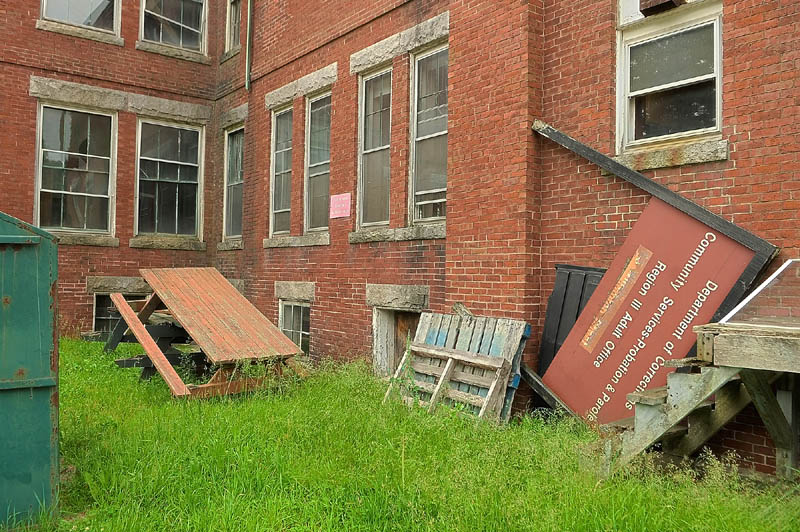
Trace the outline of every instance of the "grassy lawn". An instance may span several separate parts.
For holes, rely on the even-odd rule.
[[[595,472],[600,461],[593,452],[595,436],[576,421],[529,417],[501,428],[445,410],[434,416],[398,404],[380,404],[386,385],[371,376],[365,364],[330,367],[301,382],[289,381],[270,391],[242,397],[189,402],[173,400],[160,378],[140,383],[137,370],[118,370],[99,344],[65,340],[61,343],[61,445],[64,476],[61,498],[61,521],[46,528],[69,531],[207,531],[338,530],[545,531],[646,530],[650,531],[799,530],[800,500],[787,485],[779,488],[753,484],[727,472],[717,461],[710,461],[701,476],[682,469],[659,474],[645,460],[623,474],[602,482]]]

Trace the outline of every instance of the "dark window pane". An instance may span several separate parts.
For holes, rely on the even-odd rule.
[[[93,27],[98,29],[113,30],[114,22],[114,4],[113,0],[48,0],[45,16],[49,18],[75,24]]]
[[[292,320],[293,322],[292,313],[293,307],[290,305],[284,305],[283,310],[283,328],[284,332],[286,331],[290,331],[292,327]]]
[[[185,182],[190,182],[197,183],[198,167],[186,165],[180,165],[180,181]]]
[[[302,315],[302,306],[294,306],[292,328],[292,330],[297,332],[301,331]]]
[[[329,174],[324,174],[309,178],[310,212],[309,229],[328,227],[329,211]]]
[[[160,182],[158,184],[157,213],[157,218],[156,229],[158,233],[163,233],[176,234],[177,190],[178,185],[176,183]]]
[[[83,193],[87,192],[86,191],[87,172],[80,170],[66,170],[64,173],[65,178],[64,187],[64,191]]]
[[[331,96],[326,97],[315,101],[310,104],[310,140],[309,163],[312,165],[330,160]]]
[[[64,147],[62,140],[63,122],[66,111],[46,107],[43,108],[42,123],[42,148],[45,149],[63,151]]]
[[[310,307],[302,307],[302,324],[301,328],[302,332],[308,334],[310,331]]]
[[[714,24],[708,24],[696,28],[652,40],[630,47],[630,91],[633,92],[714,73]]]
[[[71,111],[64,111],[62,117],[63,123],[61,149],[73,153],[84,154],[88,153],[88,127],[89,115]]]
[[[90,194],[103,195],[108,195],[108,174],[101,173],[90,172],[86,174],[86,192]]]
[[[310,345],[310,337],[307,335],[303,335],[301,339],[301,345],[299,346],[304,353],[307,354],[309,353]]]
[[[110,157],[111,133],[111,117],[96,115],[89,115],[89,145],[88,154],[97,156]]]
[[[699,129],[714,127],[716,123],[716,80],[711,80],[706,82],[671,90],[646,95],[635,98],[635,139],[644,139]]]
[[[389,220],[389,196],[390,174],[390,161],[389,148],[379,151],[365,154],[363,160],[363,211],[362,222],[367,223],[384,222]]]
[[[179,161],[179,147],[181,130],[172,127],[164,126],[157,126],[159,130],[158,158],[170,161]]]
[[[63,195],[63,216],[62,227],[66,228],[83,229],[87,226],[85,225],[86,217],[86,196],[81,196]]]
[[[140,172],[140,179],[148,179],[153,180],[158,179],[158,170],[159,164],[158,162],[144,159],[142,159],[139,166]]]
[[[226,236],[236,236],[242,234],[242,202],[243,184],[239,183],[228,187],[227,196],[226,229]]]
[[[197,198],[197,185],[193,184],[181,184],[179,189],[178,208],[178,233],[183,234],[192,235],[196,234]]]
[[[229,25],[229,48],[233,48],[240,45],[241,8],[240,0],[232,0],[230,4]]]
[[[87,170],[94,172],[104,173],[108,174],[110,167],[110,163],[109,159],[103,158],[93,157],[89,157],[87,162],[88,162]]]
[[[86,229],[104,230],[108,230],[108,208],[109,200],[105,198],[87,197],[87,216]]]
[[[180,161],[188,163],[197,164],[198,162],[198,155],[199,133],[197,130],[180,130]]]
[[[156,194],[157,186],[157,182],[140,181],[139,188],[139,208],[138,229],[140,233],[151,233],[155,232]]]
[[[64,190],[64,175],[65,171],[61,169],[42,167],[42,183],[41,188],[51,190]]]
[[[446,49],[419,60],[417,71],[417,138],[446,131],[447,127],[447,95],[448,73],[448,51]]]
[[[145,13],[144,18],[144,39],[147,40],[159,42],[160,41],[161,27],[160,20],[151,14],[149,13]]]
[[[440,136],[431,138],[416,142],[415,159],[415,166],[416,178],[415,191],[418,192],[446,188],[447,169],[447,135]]]
[[[40,225],[43,227],[59,227],[61,223],[62,195],[45,192],[41,192],[40,197],[40,204],[39,208],[40,214]]]
[[[159,179],[169,181],[179,181],[179,171],[180,165],[176,164],[168,163],[158,163],[159,167]]]
[[[66,163],[67,155],[63,153],[48,151],[44,150],[43,153],[43,160],[42,158],[43,167],[58,168],[66,168]]]
[[[189,0],[182,0],[183,8],[183,16],[181,20],[182,24],[199,32],[202,20],[203,4],[201,1]]]
[[[290,229],[290,212],[284,212],[280,213],[275,213],[274,218],[274,225],[273,232],[288,232]]]
[[[146,123],[142,123],[141,128],[141,140],[140,157],[159,158],[160,128],[156,125]]]
[[[243,145],[244,135],[243,129],[228,135],[227,172],[226,176],[229,184],[237,183],[242,181],[243,155],[244,143]]]

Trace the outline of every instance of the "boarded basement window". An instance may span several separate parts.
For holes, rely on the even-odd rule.
[[[99,340],[103,341],[107,340],[108,336],[118,323],[120,316],[109,295],[107,294],[95,294],[94,328],[93,329],[95,333],[99,333]],[[146,297],[142,295],[124,294],[123,297],[129,301],[139,299]]]

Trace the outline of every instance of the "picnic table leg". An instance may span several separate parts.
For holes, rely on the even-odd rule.
[[[109,352],[114,350],[122,340],[128,326],[124,319],[120,319],[110,335],[104,347],[104,351]],[[149,296],[144,305],[138,314],[138,320],[145,324],[149,318],[161,303],[159,297],[154,293]]]

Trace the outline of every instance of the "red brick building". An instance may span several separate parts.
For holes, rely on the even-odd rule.
[[[644,193],[530,131],[537,117],[779,246],[786,257],[796,256],[800,232],[793,222],[800,199],[800,6],[794,0],[496,0],[256,1],[248,0],[43,0],[38,3],[12,0],[0,8],[4,37],[0,43],[0,209],[59,234],[61,326],[86,331],[107,326],[104,294],[115,291],[136,295],[145,291],[138,268],[212,264],[237,283],[253,302],[315,356],[373,356],[377,369],[391,369],[398,340],[420,310],[447,311],[459,301],[474,312],[527,320],[534,329],[527,356],[533,362],[557,263],[606,267],[649,198]],[[735,448],[762,471],[775,467],[764,429],[740,423],[718,439],[719,446]]]

